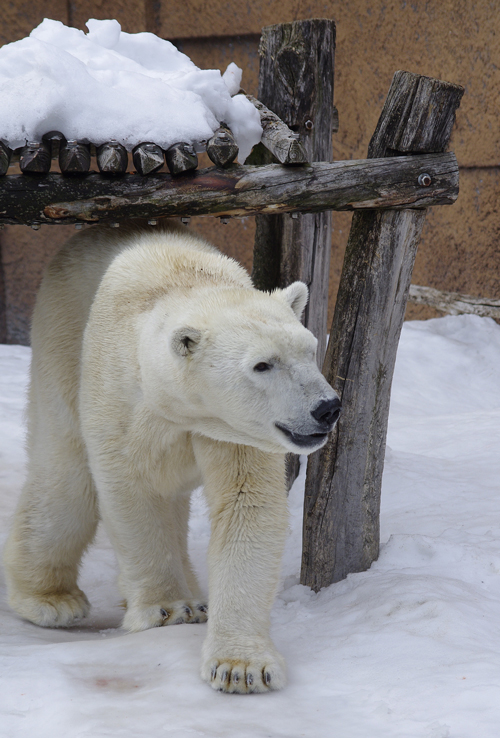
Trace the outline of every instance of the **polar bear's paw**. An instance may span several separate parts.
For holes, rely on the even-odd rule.
[[[71,593],[67,593],[25,596],[13,594],[10,599],[10,604],[23,618],[40,626],[56,628],[72,626],[89,614],[90,610],[90,604],[85,594],[80,589],[75,589]]]
[[[201,673],[202,678],[215,690],[230,693],[248,694],[253,693],[261,693],[283,688],[286,683],[286,669],[284,659],[276,652],[263,655],[259,655],[254,658],[244,659],[213,658],[206,660],[202,666]]]
[[[208,604],[192,600],[178,600],[145,607],[129,607],[123,621],[123,627],[130,632],[142,631],[150,628],[187,623],[199,623],[206,622],[208,615]]]

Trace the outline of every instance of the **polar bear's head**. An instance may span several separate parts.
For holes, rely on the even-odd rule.
[[[307,300],[307,286],[297,281],[289,287],[269,294],[252,289],[234,289],[202,290],[190,301],[188,311],[184,302],[182,315],[170,315],[159,328],[161,336],[154,344],[165,346],[166,352],[156,350],[158,360],[149,376],[156,386],[149,394],[154,400],[156,411],[194,432],[219,440],[255,446],[265,451],[280,452],[310,453],[323,446],[340,413],[340,399],[316,367],[316,339],[299,321]]]

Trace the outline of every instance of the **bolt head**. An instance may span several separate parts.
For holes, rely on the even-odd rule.
[[[430,186],[430,185],[432,181],[431,176],[427,173],[423,173],[419,175],[418,179],[418,183],[420,186],[424,186],[426,187]]]

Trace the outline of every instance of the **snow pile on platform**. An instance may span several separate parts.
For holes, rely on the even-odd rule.
[[[232,63],[222,77],[219,70],[201,70],[172,44],[150,33],[125,34],[116,20],[88,20],[89,33],[65,26],[61,22],[45,19],[28,37],[0,48],[0,139],[12,148],[23,146],[28,141],[40,141],[43,135],[52,130],[60,131],[69,139],[100,144],[115,139],[130,149],[139,142],[153,142],[164,148],[181,141],[197,144],[209,138],[223,120],[231,127],[240,150],[239,159],[242,163],[261,136],[260,116],[244,95],[237,95],[242,72]]]

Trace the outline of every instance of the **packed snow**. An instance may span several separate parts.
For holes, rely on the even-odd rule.
[[[88,738],[144,736],[270,738],[497,738],[500,726],[500,381],[500,327],[486,317],[462,316],[404,324],[394,379],[382,500],[382,542],[380,558],[367,572],[355,574],[317,594],[298,584],[304,472],[290,494],[291,526],[283,564],[282,585],[272,613],[272,635],[289,664],[289,684],[282,692],[248,696],[217,694],[199,679],[198,668],[205,625],[181,625],[128,635],[119,629],[121,613],[114,555],[102,530],[84,562],[80,581],[94,606],[87,623],[69,630],[45,630],[18,619],[7,607],[4,580],[0,581],[0,735],[10,738]],[[0,520],[3,539],[22,484],[24,459],[22,422],[30,350],[21,346],[0,347]],[[207,580],[205,561],[209,530],[202,494],[194,497],[190,539],[191,552],[203,583]]]
[[[262,135],[259,113],[244,95],[238,95],[242,71],[232,62],[223,76],[218,70],[201,70],[171,43],[150,33],[127,34],[116,20],[88,20],[88,34],[57,21],[46,19],[25,38],[0,48],[0,140],[12,148],[23,146],[28,141],[40,141],[43,135],[54,130],[62,132],[68,140],[73,139],[98,145],[114,139],[130,150],[140,142],[153,142],[165,149],[180,141],[192,142],[199,151],[223,120],[230,126],[239,147],[239,161],[243,162]]]

